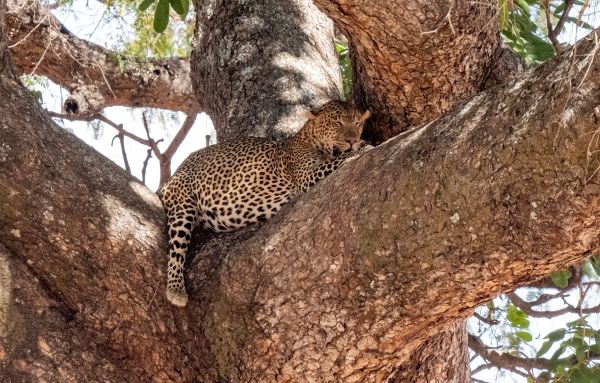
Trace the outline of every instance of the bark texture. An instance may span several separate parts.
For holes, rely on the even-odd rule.
[[[310,0],[281,1],[263,0],[244,2],[234,2],[223,0],[198,1],[196,31],[191,63],[195,93],[200,103],[211,117],[220,142],[242,136],[259,136],[280,139],[289,137],[305,123],[304,109],[313,109],[332,99],[342,99],[341,76],[333,39],[333,24],[317,10]]]
[[[84,382],[99,381],[124,382],[219,381],[212,366],[215,362],[199,334],[189,331],[189,319],[175,313],[163,296],[166,246],[162,206],[154,194],[120,168],[50,120],[32,95],[13,78],[2,73],[0,77],[0,163],[0,380],[8,382]]]
[[[396,371],[390,381],[394,383],[465,383],[470,381],[470,372],[468,350],[465,346],[467,342],[467,333],[464,321],[459,321],[451,325],[447,331],[437,334],[426,341],[411,355],[409,360],[401,365]]]
[[[510,78],[512,70],[524,67],[523,61],[514,61],[514,56],[504,55],[496,22],[497,1],[487,0],[476,2],[464,0],[409,1],[397,0],[315,0],[315,4],[334,21],[336,25],[349,39],[353,65],[353,97],[358,106],[371,109],[373,116],[366,128],[365,138],[375,143],[380,143],[411,127],[417,126],[438,117],[449,110],[457,101],[466,99],[484,89],[490,72],[502,72],[501,78]]]
[[[576,46],[576,54],[566,54],[510,83],[486,91],[436,121],[395,138],[345,166],[265,224],[212,239],[203,232],[195,245],[200,247],[188,277],[191,301],[185,309],[170,307],[163,297],[166,245],[162,235],[163,216],[156,197],[108,161],[48,120],[33,97],[2,71],[0,79],[0,135],[0,376],[9,381],[203,381],[256,382],[260,381],[381,382],[394,377],[419,346],[425,349],[430,335],[453,330],[452,323],[465,318],[482,302],[578,261],[600,247],[598,209],[600,186],[594,170],[600,166],[595,133],[599,126],[600,66],[593,37]]]
[[[385,143],[341,169],[255,233],[256,227],[222,238],[229,246],[213,240],[199,251],[190,275],[191,301],[187,310],[208,319],[201,325],[223,375],[230,381],[287,381],[382,382],[392,375],[426,339],[472,314],[474,308],[498,294],[533,281],[580,260],[599,248],[600,223],[597,217],[599,190],[597,177],[591,177],[599,163],[597,155],[586,155],[598,146],[592,135],[598,128],[597,106],[600,102],[600,66],[592,37],[576,46],[576,55],[566,54],[526,74],[517,81],[488,90],[434,122]],[[220,285],[207,288],[203,264],[219,256],[225,260],[218,271]]]
[[[189,58],[149,59],[145,62],[135,62],[100,46],[80,39],[67,30],[50,12],[46,7],[40,5],[39,0],[30,1],[10,0],[6,21],[8,34],[7,38],[15,64],[22,73],[43,75],[72,93],[74,97],[67,99],[64,106],[65,111],[75,114],[84,114],[100,110],[105,107],[118,105],[132,107],[153,107],[188,112],[193,98],[189,70]]]

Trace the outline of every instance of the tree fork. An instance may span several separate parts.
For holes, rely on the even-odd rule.
[[[597,177],[590,177],[600,163],[596,155],[586,156],[598,124],[593,110],[600,102],[600,66],[592,34],[569,52],[525,74],[515,81],[485,91],[443,117],[377,147],[331,176],[250,236],[247,231],[208,244],[197,253],[190,284],[192,300],[190,306],[192,317],[212,318],[201,325],[218,356],[220,372],[231,381],[292,381],[312,378],[318,381],[379,382],[390,376],[427,338],[472,315],[474,309],[497,295],[525,285],[579,261],[599,247],[600,224],[596,216],[600,193]],[[224,264],[219,272],[219,290],[207,289],[202,264],[225,253]]]
[[[374,143],[380,143],[406,130],[436,118],[450,110],[457,102],[466,99],[484,89],[490,73],[504,80],[510,79],[523,70],[525,64],[514,54],[501,54],[509,51],[502,46],[497,24],[497,1],[485,0],[476,2],[465,0],[448,1],[444,0],[431,1],[426,4],[414,1],[397,1],[375,0],[367,4],[361,0],[315,0],[315,5],[331,18],[348,39],[353,67],[353,86],[352,97],[357,105],[371,110],[373,117],[366,126],[365,138]]]

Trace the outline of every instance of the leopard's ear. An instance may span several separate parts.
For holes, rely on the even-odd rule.
[[[371,115],[369,110],[366,110],[362,115],[360,118],[361,123],[363,121],[364,121],[370,117],[370,115]]]
[[[311,111],[307,110],[305,111],[305,115],[309,120],[313,120],[316,119],[316,115],[314,115]]]

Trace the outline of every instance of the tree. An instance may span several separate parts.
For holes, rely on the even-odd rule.
[[[369,130],[369,139],[379,143],[399,132],[398,136],[351,163],[294,202],[271,222],[224,236],[196,235],[196,255],[188,277],[191,301],[183,311],[169,306],[161,293],[166,250],[161,228],[164,220],[158,198],[70,135],[53,125],[28,92],[17,83],[7,54],[4,29],[0,32],[1,98],[8,101],[0,105],[0,227],[3,298],[0,314],[1,357],[7,379],[28,380],[35,376],[45,380],[176,381],[417,381],[425,370],[441,381],[464,381],[468,374],[461,321],[493,297],[578,262],[598,249],[598,226],[594,213],[598,200],[595,143],[600,96],[595,33],[568,52],[509,83],[481,91],[519,72],[523,65],[503,47],[494,25],[495,9],[480,3],[435,3],[422,12],[411,1],[395,7],[375,0],[368,8],[357,3],[320,0],[317,4],[347,36],[353,54],[354,100],[377,116]],[[296,120],[298,105],[310,106],[341,86],[298,73],[306,56],[328,68],[329,57],[311,56],[312,48],[334,32],[307,2],[296,1],[285,7],[266,1],[249,3],[208,2],[197,20],[196,35],[203,44],[192,57],[191,70],[197,102],[214,115],[219,136],[231,135],[233,126],[280,138]],[[264,47],[254,27],[276,25],[270,18],[285,17],[290,32],[277,32]],[[252,56],[273,47],[290,49],[279,63]],[[266,95],[270,109],[253,110],[243,102]],[[298,46],[284,44],[296,30],[305,41]],[[449,344],[453,359],[439,353],[439,344]],[[322,25],[305,33],[303,25],[321,19]],[[210,98],[201,80],[214,87]],[[229,72],[229,60],[243,70]],[[412,359],[434,362],[419,367]],[[274,63],[287,71],[267,70]],[[264,81],[252,87],[258,72]],[[226,34],[234,30],[242,43]],[[227,115],[239,105],[241,112]]]

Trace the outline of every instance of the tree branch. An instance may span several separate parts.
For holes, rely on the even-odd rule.
[[[22,73],[35,73],[45,76],[73,94],[65,102],[65,109],[75,114],[87,114],[100,111],[104,107],[118,105],[132,107],[140,106],[185,111],[191,107],[193,98],[189,73],[189,58],[148,59],[142,63],[135,62],[100,46],[78,38],[66,29],[39,1],[10,0],[7,18],[8,43],[12,46],[11,51],[15,63]]]
[[[124,136],[121,132],[115,136],[111,142],[111,146],[113,145],[115,137],[119,139],[124,163],[125,171],[130,175],[132,175],[130,166],[129,165],[126,153],[124,142]]]
[[[103,115],[99,113],[95,113],[88,115],[79,116],[67,114],[62,114],[51,111],[46,110],[47,113],[52,117],[71,120],[74,121],[85,121],[89,122],[97,119],[111,126],[117,130],[121,134],[145,146],[152,147],[153,141],[148,139],[144,139],[134,134],[129,132],[124,129],[122,124],[117,124],[109,119]]]
[[[498,325],[500,322],[497,320],[490,319],[492,318],[490,317],[484,317],[479,314],[480,313],[475,312],[474,311],[473,316],[482,322],[491,325]]]
[[[548,36],[556,52],[559,53],[562,51],[560,44],[557,37],[561,32],[565,22],[571,9],[573,5],[573,0],[565,0],[565,7],[557,23],[556,27],[553,27],[552,22],[552,17],[549,0],[545,0],[544,5],[545,14],[546,18],[546,24],[548,31]]]
[[[534,303],[525,301],[520,298],[517,294],[513,293],[506,294],[514,305],[520,308],[523,312],[532,317],[547,318],[551,318],[568,313],[583,314],[587,314],[596,313],[600,311],[600,305],[589,308],[584,308],[576,307],[569,305],[562,309],[550,311],[538,311],[533,309],[534,305],[539,305],[540,303]]]
[[[545,369],[549,360],[542,358],[526,358],[519,356],[515,356],[508,353],[502,353],[495,350],[489,350],[479,338],[471,334],[468,334],[468,345],[471,350],[490,363],[484,368],[472,370],[473,375],[474,374],[492,366],[509,370],[514,371],[517,366],[526,370],[537,369]]]

